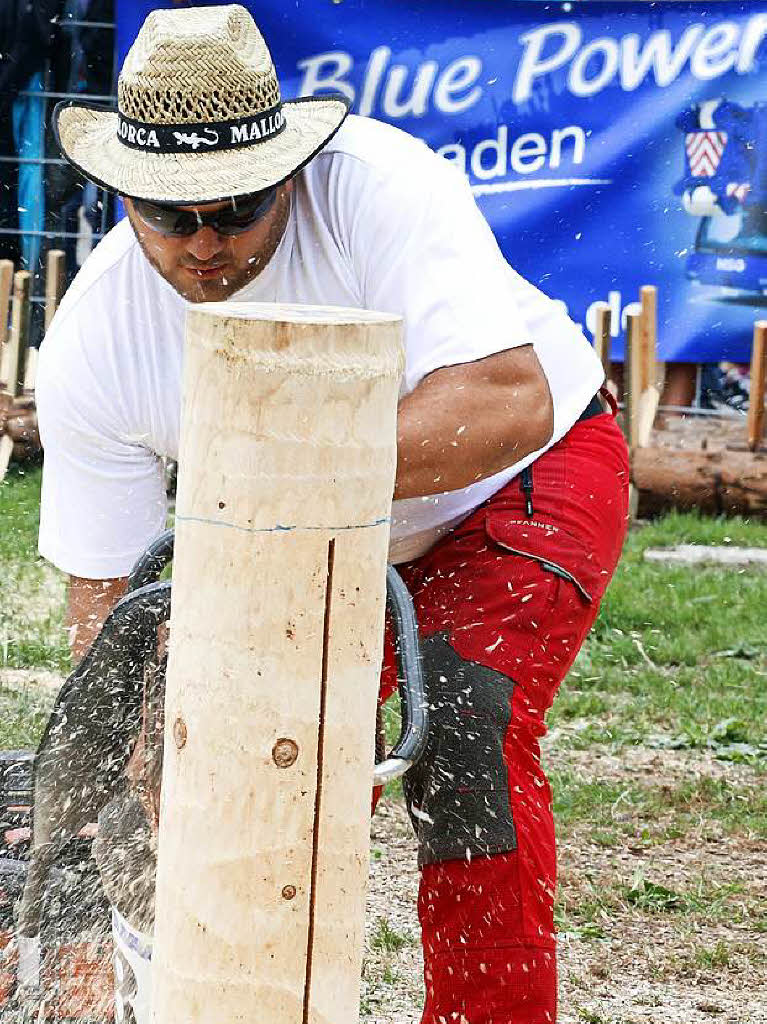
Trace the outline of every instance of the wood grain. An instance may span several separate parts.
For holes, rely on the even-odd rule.
[[[400,319],[354,310],[227,303],[200,306],[188,314],[177,505],[173,611],[171,623],[153,969],[153,1020],[165,1024],[268,1021],[272,1024],[353,1024],[358,1015],[376,704],[382,648],[389,522],[396,458],[396,408],[402,361]]]

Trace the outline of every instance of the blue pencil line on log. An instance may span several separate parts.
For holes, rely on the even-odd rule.
[[[320,530],[325,531],[338,531],[370,528],[374,528],[391,522],[390,516],[384,517],[371,523],[358,524],[341,526],[303,526],[278,524],[272,527],[257,528],[253,527],[246,527],[235,524],[217,520],[213,520],[202,517],[187,516],[176,513],[175,518],[178,521],[199,523],[219,527],[224,527],[248,533],[275,532],[306,531]]]

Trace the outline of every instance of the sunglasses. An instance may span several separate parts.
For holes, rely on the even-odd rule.
[[[133,205],[139,217],[151,229],[166,237],[186,237],[192,235],[205,226],[209,226],[220,235],[227,236],[237,235],[248,230],[271,209],[276,199],[277,188],[273,187],[249,196],[232,199],[231,205],[206,215],[195,210],[185,210],[175,206],[158,204],[138,199],[133,200]]]

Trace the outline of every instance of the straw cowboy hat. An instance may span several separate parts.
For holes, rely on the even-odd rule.
[[[170,10],[150,12],[126,58],[118,80],[118,110],[109,110],[89,102],[67,101],[56,106],[52,120],[63,155],[88,178],[110,190],[138,199],[174,204],[207,203],[256,192],[285,181],[318,153],[338,130],[348,111],[348,100],[341,96],[312,97],[283,102],[271,55],[251,15],[240,5]]]

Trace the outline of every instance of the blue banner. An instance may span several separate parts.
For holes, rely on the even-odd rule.
[[[749,360],[753,324],[767,302],[767,3],[593,2],[561,3],[437,0],[408,5],[376,0],[261,0],[249,4],[272,52],[286,98],[330,91],[346,93],[355,112],[388,121],[421,138],[464,170],[506,257],[520,273],[566,304],[572,317],[592,332],[595,301],[611,302],[616,358],[622,358],[622,326],[644,283],[659,288],[659,352],[662,359],[688,361]],[[118,45],[122,60],[149,9],[186,5],[118,0]]]

